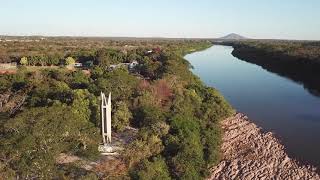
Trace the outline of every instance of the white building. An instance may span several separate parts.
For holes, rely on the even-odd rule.
[[[84,65],[81,63],[76,63],[75,62],[74,67],[82,67]]]
[[[132,69],[136,67],[139,63],[138,62],[134,60],[134,61],[130,63],[128,67],[130,68],[128,69]]]

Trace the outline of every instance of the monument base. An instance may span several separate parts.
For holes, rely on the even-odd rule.
[[[112,144],[100,144],[98,147],[98,151],[101,152],[102,155],[110,155],[110,156],[114,155],[118,155],[120,154],[116,151],[120,151],[124,149],[123,148],[111,145]]]

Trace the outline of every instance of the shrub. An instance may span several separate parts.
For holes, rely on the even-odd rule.
[[[164,159],[160,156],[159,157],[155,157],[150,160],[152,161],[146,160],[144,160],[135,170],[131,175],[133,179],[146,180],[169,180],[171,179],[169,171]]]
[[[71,57],[67,57],[65,60],[65,64],[67,65],[71,65],[75,64],[75,59]]]
[[[20,64],[23,65],[27,65],[28,64],[28,60],[27,57],[22,57],[20,60]]]
[[[205,163],[204,160],[203,144],[202,146],[201,141],[200,127],[197,120],[189,117],[189,116],[177,115],[171,119],[171,125],[172,131],[171,133],[173,137],[169,143],[168,147],[174,147],[177,149],[171,149],[171,152],[174,152],[174,154],[170,154],[171,158],[172,170],[175,177],[182,179],[201,179],[203,175],[202,174]]]
[[[165,115],[159,107],[151,106],[141,106],[135,113],[135,119],[137,120],[136,125],[138,125],[140,127],[149,127],[154,124],[160,122],[165,121],[166,119]]]
[[[121,102],[121,101],[117,103],[116,102],[115,114],[114,112],[113,118],[113,122],[112,124],[114,129],[116,129],[118,131],[122,131],[128,126],[129,126],[130,121],[129,121],[132,117],[132,115],[125,102]]]

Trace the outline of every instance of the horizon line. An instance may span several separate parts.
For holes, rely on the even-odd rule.
[[[31,35],[8,35],[0,34],[0,37],[49,37],[56,38],[60,37],[77,38],[119,38],[126,39],[124,38],[139,39],[198,39],[207,40],[218,39],[222,39],[224,38],[218,37],[220,38],[214,37],[175,37],[155,36],[107,36],[91,35],[85,36],[87,35],[41,35],[37,34]],[[292,39],[272,38],[247,38],[247,37],[244,39],[240,39],[240,41],[243,40],[276,40],[295,41],[320,41],[320,39]],[[236,39],[224,39],[226,40],[238,40]]]

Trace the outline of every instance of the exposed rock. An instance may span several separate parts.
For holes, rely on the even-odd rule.
[[[247,117],[241,114],[238,114],[233,117],[227,119],[222,122],[222,126],[224,130],[222,149],[224,156],[221,162],[211,170],[211,176],[209,179],[281,179],[309,179],[320,179],[320,175],[316,173],[316,169],[309,166],[301,166],[287,155],[284,148],[271,132],[264,133],[253,123],[249,121]]]

